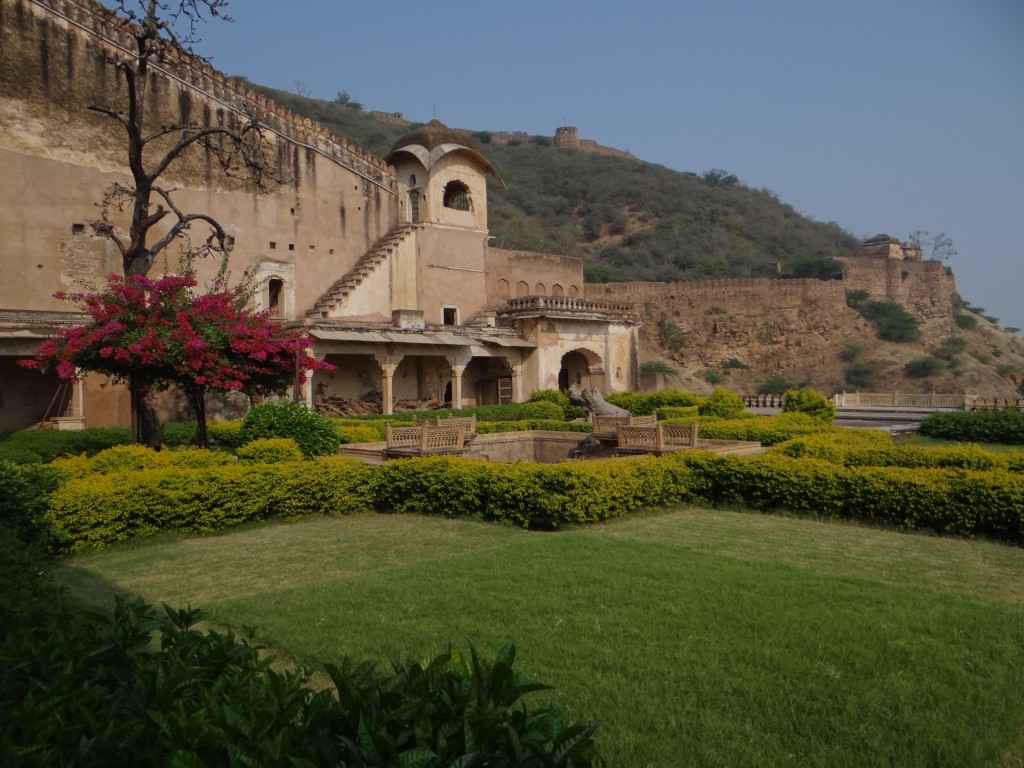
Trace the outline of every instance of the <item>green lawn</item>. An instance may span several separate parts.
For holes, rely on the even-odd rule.
[[[59,574],[81,600],[107,605],[111,591],[140,593],[152,602],[199,605],[222,623],[256,625],[264,642],[296,660],[429,655],[451,642],[492,655],[509,639],[517,641],[519,670],[551,685],[568,718],[599,718],[598,743],[611,766],[1019,766],[1024,755],[1024,550],[983,542],[952,540],[780,517],[695,509],[681,509],[552,533],[532,533],[485,523],[410,516],[364,515],[249,527],[214,537],[167,537],[68,558]]]

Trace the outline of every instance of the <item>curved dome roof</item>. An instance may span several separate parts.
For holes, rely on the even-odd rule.
[[[435,118],[425,125],[400,138],[395,144],[384,160],[388,163],[394,165],[397,156],[404,153],[414,155],[428,171],[438,159],[450,153],[459,152],[470,155],[483,167],[484,171],[490,174],[504,186],[503,180],[488,160],[481,154],[474,141],[465,132],[448,127]]]

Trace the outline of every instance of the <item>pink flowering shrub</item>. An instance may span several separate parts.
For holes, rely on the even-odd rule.
[[[190,400],[199,423],[197,443],[206,446],[205,395],[208,391],[236,391],[261,395],[282,391],[293,381],[297,371],[302,377],[319,367],[330,368],[305,353],[312,339],[270,320],[264,312],[251,311],[245,283],[231,287],[221,277],[208,293],[197,293],[195,273],[189,268],[183,274],[154,279],[138,275],[108,277],[106,287],[99,293],[56,294],[78,304],[91,319],[85,325],[64,329],[42,343],[34,358],[21,363],[27,367],[45,371],[53,368],[62,379],[74,379],[79,370],[104,374],[116,383],[131,379],[152,390],[178,386]]]

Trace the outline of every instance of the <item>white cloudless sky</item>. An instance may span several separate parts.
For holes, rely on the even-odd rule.
[[[595,0],[520,0],[516,3],[385,0],[234,0],[228,10],[234,22],[205,24],[197,51],[212,57],[215,68],[276,88],[294,91],[298,80],[318,98],[332,99],[343,89],[367,108],[400,113],[418,123],[436,117],[452,127],[549,135],[560,125],[577,125],[581,136],[680,171],[728,170],[750,186],[769,188],[808,217],[837,223],[861,238],[883,232],[905,238],[916,229],[949,235],[959,253],[950,260],[962,296],[1009,326],[1024,328],[1024,7],[1022,0]]]

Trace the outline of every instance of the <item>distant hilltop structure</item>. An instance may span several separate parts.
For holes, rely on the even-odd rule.
[[[604,146],[592,140],[580,139],[577,127],[573,126],[563,126],[556,128],[554,139],[554,147],[560,148],[574,149],[585,152],[632,159],[636,159],[630,152]]]
[[[861,255],[871,257],[910,261],[922,261],[922,250],[920,244],[909,242],[904,242],[891,234],[878,234],[861,242]]]

